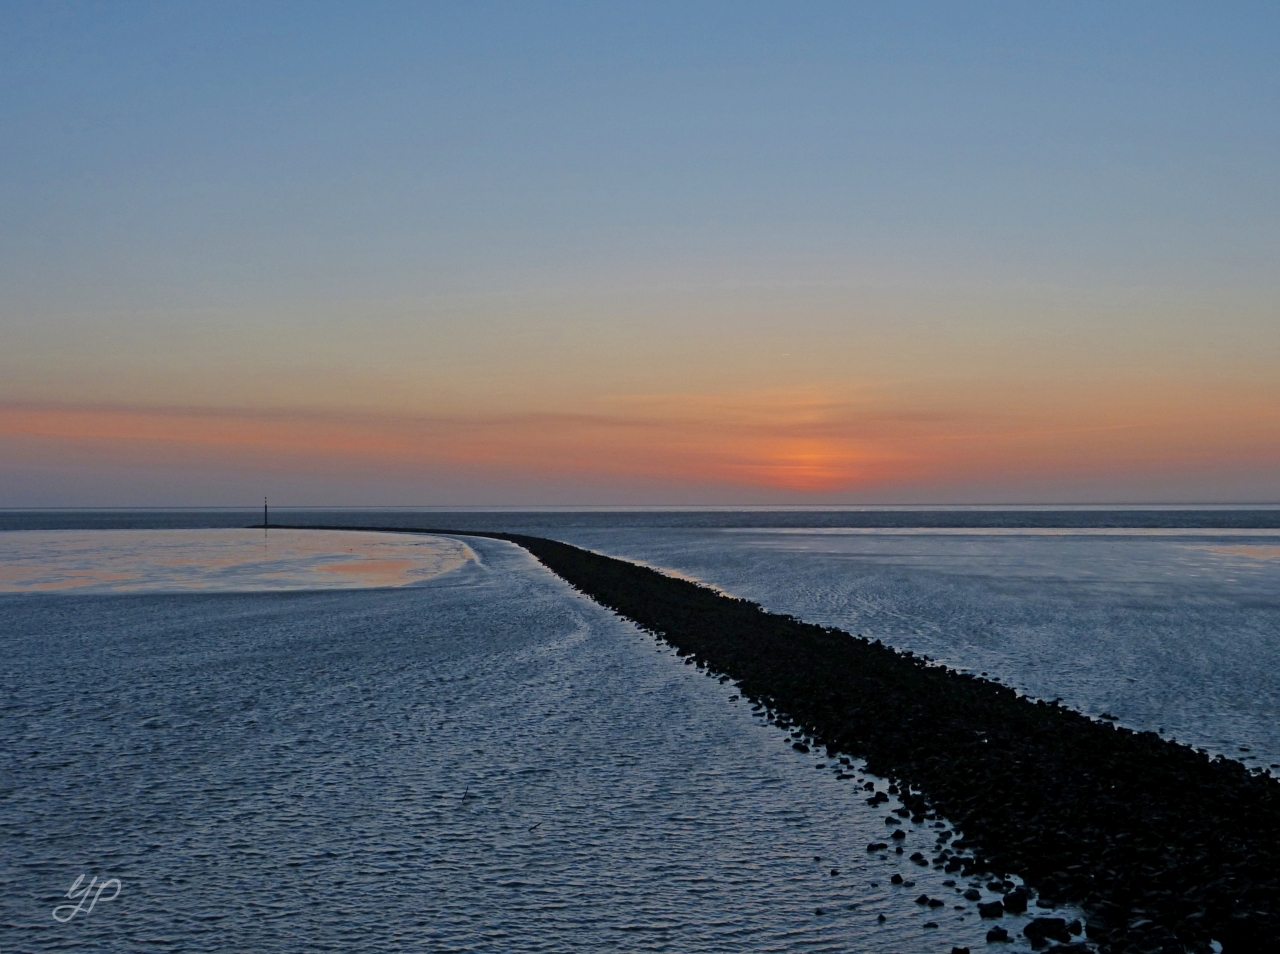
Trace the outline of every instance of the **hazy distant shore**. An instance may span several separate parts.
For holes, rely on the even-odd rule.
[[[1032,507],[775,508],[533,508],[483,509],[271,507],[272,523],[302,527],[347,529],[362,526],[383,530],[409,530],[427,524],[443,532],[526,533],[536,535],[554,525],[560,528],[728,528],[1007,529],[1280,530],[1280,505],[1242,505],[1238,507]],[[29,529],[141,529],[261,526],[262,509],[213,508],[0,509],[0,530]]]

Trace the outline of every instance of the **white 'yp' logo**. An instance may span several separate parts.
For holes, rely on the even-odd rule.
[[[88,885],[81,889],[84,876],[80,875],[67,892],[67,897],[77,902],[76,904],[66,904],[55,907],[52,913],[54,919],[65,924],[82,911],[86,914],[90,913],[99,900],[112,901],[119,895],[121,888],[120,880],[114,878],[108,879],[99,884],[95,876]],[[115,890],[111,896],[103,898],[102,894],[109,886]],[[97,890],[89,901],[90,894],[96,886]],[[85,908],[86,900],[89,904]]]

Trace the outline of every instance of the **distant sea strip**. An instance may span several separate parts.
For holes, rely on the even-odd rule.
[[[964,875],[1018,873],[1044,900],[1077,903],[1088,913],[1087,933],[1105,953],[1175,950],[1209,951],[1212,938],[1228,953],[1273,949],[1280,937],[1280,781],[1257,769],[1143,732],[1096,720],[1054,703],[1020,696],[1010,688],[837,629],[811,624],[657,571],[545,538],[509,533],[375,527],[353,529],[490,537],[519,545],[579,591],[670,643],[687,660],[715,676],[733,679],[745,697],[798,725],[813,744],[865,760],[869,770],[898,784],[904,806],[918,816],[933,810],[949,818],[964,835],[935,856],[912,859]]]

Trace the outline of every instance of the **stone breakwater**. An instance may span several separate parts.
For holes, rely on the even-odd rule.
[[[650,569],[547,539],[513,534],[478,533],[519,545],[581,592],[664,639],[691,663],[737,683],[745,697],[785,717],[817,745],[864,760],[869,770],[894,782],[904,807],[918,816],[933,811],[948,817],[964,835],[934,856],[915,860],[969,876],[1015,872],[1045,901],[1078,903],[1088,915],[1086,933],[1106,953],[1210,951],[1214,939],[1230,954],[1280,948],[1280,782],[1230,759],[1214,757],[1157,736],[1097,721],[1057,705],[1018,696],[1012,689],[839,630],[810,624]],[[1026,909],[1025,892],[1004,899],[1008,910]]]

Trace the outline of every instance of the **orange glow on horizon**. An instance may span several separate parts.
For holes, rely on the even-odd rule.
[[[1001,414],[980,407],[958,408],[947,414],[914,408],[894,409],[884,400],[770,392],[735,396],[676,395],[612,401],[593,414],[548,411],[472,417],[361,415],[306,411],[246,412],[235,410],[0,405],[0,447],[21,445],[23,458],[119,460],[159,466],[179,462],[277,472],[320,472],[368,478],[460,472],[586,480],[621,476],[674,485],[743,486],[803,495],[957,479],[976,480],[1003,476],[1124,473],[1200,460],[1249,463],[1280,459],[1280,410],[1247,399],[1214,407],[1188,393],[1178,407],[1142,408],[1114,399],[1095,406]]]

